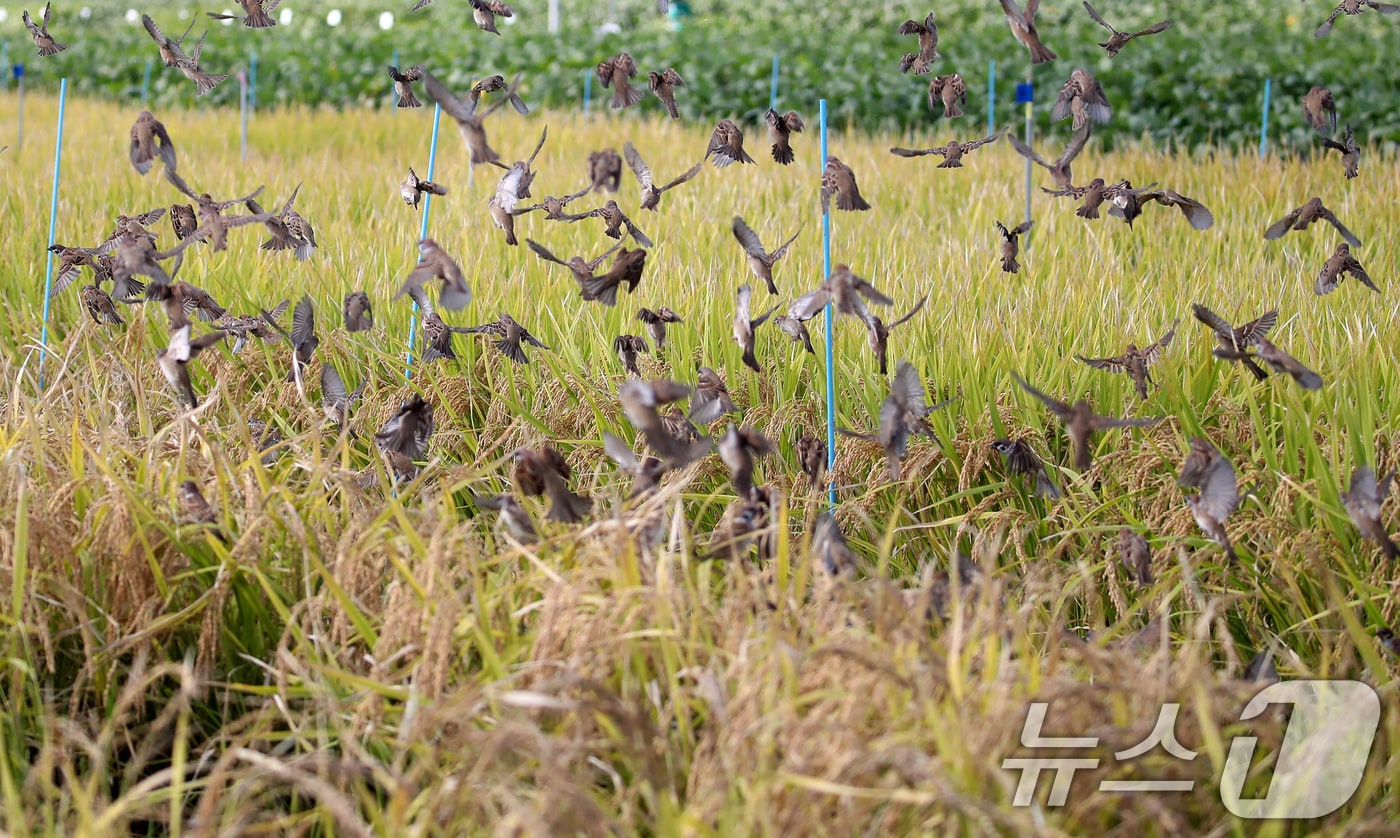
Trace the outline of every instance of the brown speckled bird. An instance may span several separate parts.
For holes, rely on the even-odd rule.
[[[931,71],[931,65],[942,57],[937,49],[939,35],[934,13],[930,12],[922,23],[911,19],[904,22],[897,31],[901,35],[917,35],[919,42],[919,48],[917,52],[907,54],[901,59],[900,66],[901,71],[907,73],[912,69],[915,75],[922,75]]]
[[[644,307],[638,310],[637,319],[645,324],[647,331],[658,351],[665,347],[667,342],[667,328],[668,324],[684,322],[682,317],[668,307],[662,306],[655,310]]]
[[[515,540],[523,544],[533,544],[538,542],[539,536],[528,514],[515,498],[507,493],[493,496],[473,496],[473,502],[480,509],[497,513],[499,521]]]
[[[1153,202],[1169,207],[1177,207],[1195,230],[1206,230],[1213,226],[1214,218],[1210,210],[1199,202],[1169,189],[1149,188],[1135,189],[1126,180],[1106,190],[1105,197],[1110,203],[1109,214],[1123,219],[1131,229],[1135,220],[1142,215],[1143,208]]]
[[[41,57],[49,57],[67,49],[68,44],[58,42],[49,34],[48,29],[51,18],[51,3],[46,3],[42,16],[42,24],[35,24],[26,9],[22,14],[22,19]]]
[[[720,119],[715,128],[703,159],[713,158],[713,165],[717,168],[722,168],[734,163],[756,163],[743,149],[744,132],[730,119]]]
[[[615,200],[608,200],[604,206],[583,214],[579,218],[597,217],[604,220],[606,226],[604,231],[607,236],[614,239],[621,240],[624,229],[638,244],[644,247],[652,247],[653,243],[630,219],[621,209]]]
[[[1144,536],[1129,527],[1122,527],[1119,532],[1117,543],[1120,560],[1129,577],[1142,586],[1150,586],[1154,580],[1151,568],[1151,550]]]
[[[1087,71],[1081,68],[1073,68],[1069,78],[1061,88],[1051,110],[1051,119],[1057,121],[1072,117],[1072,126],[1076,131],[1089,122],[1106,123],[1111,117],[1111,108],[1099,82]]]
[[[1031,229],[1034,222],[1031,220],[1009,229],[999,221],[994,222],[1002,237],[1002,241],[1000,245],[1001,265],[1004,272],[1015,274],[1019,272],[1020,266],[1018,261],[1019,249],[1019,237]]]
[[[183,61],[187,61],[188,57],[182,49],[182,43],[198,20],[197,16],[191,16],[190,24],[180,38],[173,40],[163,34],[155,22],[149,15],[142,14],[142,24],[158,46],[159,54],[163,65],[167,67],[177,67]]]
[[[1375,285],[1362,265],[1351,253],[1348,245],[1342,241],[1328,259],[1319,273],[1313,289],[1317,295],[1325,295],[1336,289],[1346,274],[1350,274],[1368,288],[1379,293],[1380,289]]]
[[[774,450],[773,444],[756,429],[749,425],[737,426],[731,423],[717,445],[722,460],[729,470],[731,481],[739,498],[749,498],[754,491],[753,472],[756,458],[770,455]]]
[[[373,328],[373,315],[370,299],[364,291],[355,291],[345,295],[343,303],[343,317],[346,330],[352,333],[356,332],[367,331]]]
[[[142,110],[130,131],[130,159],[133,166],[139,174],[144,175],[149,172],[155,159],[159,158],[167,168],[176,168],[177,164],[175,148],[165,126],[149,111]]]
[[[652,71],[648,73],[649,85],[652,92],[661,100],[672,119],[679,119],[680,115],[675,100],[674,88],[687,86],[685,81],[674,68],[668,68],[660,72]]]
[[[630,54],[624,52],[600,62],[595,69],[597,77],[604,88],[612,88],[611,108],[622,109],[638,104],[644,97],[644,92],[631,84],[630,80],[638,74],[635,62]]]
[[[847,264],[838,264],[817,290],[804,294],[792,303],[788,312],[788,316],[804,321],[812,319],[830,303],[836,315],[848,314],[856,316],[864,322],[868,321],[869,313],[866,302],[879,305],[893,305],[893,300],[875,289],[868,281],[852,272]]]
[[[1018,8],[1014,0],[1000,0],[1003,11],[1015,38],[1030,50],[1032,65],[1055,61],[1057,57],[1055,53],[1046,47],[1041,41],[1034,22],[1040,0],[1027,0],[1024,11]]]
[[[1400,10],[1400,6],[1371,0],[1344,0],[1336,6],[1329,16],[1318,28],[1314,34],[1315,38],[1322,38],[1329,34],[1337,18],[1342,15],[1351,16],[1358,15],[1370,8],[1382,14],[1392,14]]]
[[[1198,525],[1207,536],[1221,546],[1232,563],[1238,559],[1225,528],[1225,522],[1238,505],[1239,501],[1236,471],[1229,460],[1221,456],[1212,463],[1203,477],[1198,494],[1185,498]]]
[[[567,488],[566,481],[572,477],[572,469],[563,456],[551,446],[545,445],[537,449],[521,449],[514,452],[515,467],[512,478],[520,492],[528,497],[546,497],[550,503],[545,516],[549,520],[567,523],[578,523],[592,510],[593,500],[587,496],[576,494]]]
[[[1355,179],[1359,173],[1360,146],[1355,141],[1353,131],[1349,123],[1346,127],[1340,142],[1327,137],[1322,138],[1323,147],[1340,152],[1345,179]]]
[[[887,360],[888,340],[893,330],[911,319],[923,308],[927,301],[926,294],[902,317],[886,326],[878,315],[868,311],[865,318],[870,346],[878,361],[879,371],[881,375],[887,374]]]
[[[659,415],[657,406],[678,401],[691,393],[688,386],[665,380],[647,382],[636,379],[629,379],[619,386],[618,392],[623,412],[630,423],[640,432],[668,469],[681,469],[710,452],[713,443],[709,438],[701,436],[679,408],[673,408],[665,418]]]
[[[157,365],[164,376],[181,395],[185,403],[191,408],[198,407],[198,399],[192,387],[187,364],[203,350],[224,339],[225,333],[221,331],[214,331],[191,340],[190,335],[190,327],[187,325],[173,333],[168,347],[157,351]]]
[[[816,354],[811,338],[804,321],[787,315],[779,315],[774,318],[775,324],[786,334],[793,343],[801,343],[808,354]]]
[[[1324,383],[1320,375],[1265,338],[1261,337],[1256,341],[1254,357],[1265,362],[1276,372],[1287,373],[1303,389],[1312,391],[1321,389]],[[1219,347],[1214,350],[1214,356],[1227,360],[1243,360],[1249,354],[1242,351]]]
[[[656,488],[667,470],[665,464],[659,458],[652,456],[640,457],[622,440],[609,432],[603,432],[603,445],[605,454],[616,463],[624,471],[633,476],[633,482],[628,499],[637,497]]]
[[[271,13],[275,11],[283,0],[235,0],[245,10],[243,15],[207,12],[208,17],[218,20],[242,20],[245,27],[256,28],[269,28],[277,25],[276,20],[271,17]]]
[[[81,289],[81,299],[86,310],[94,321],[100,325],[121,325],[125,322],[117,311],[112,299],[99,285],[85,285]]]
[[[435,182],[420,179],[414,170],[410,167],[408,171],[408,178],[400,184],[400,194],[407,205],[417,209],[424,195],[434,195],[443,196],[448,193],[447,188]]]
[[[829,155],[822,174],[820,196],[824,213],[829,213],[831,195],[837,195],[836,205],[837,209],[848,211],[868,211],[872,206],[860,195],[853,170],[843,162],[834,156]]]
[[[419,81],[423,78],[424,69],[423,65],[415,65],[401,72],[395,66],[388,66],[387,70],[393,82],[393,90],[397,96],[396,107],[401,109],[418,108],[422,107],[422,103],[416,96],[412,87],[413,83]]]
[[[218,321],[226,315],[225,309],[218,304],[207,291],[183,281],[177,281],[168,285],[160,284],[153,284],[148,291],[147,299],[161,304],[169,321],[169,328],[172,332],[191,324],[188,315],[197,314],[200,320],[207,322]]]
[[[517,364],[529,364],[529,359],[523,349],[522,344],[527,344],[540,349],[549,350],[550,348],[531,333],[507,313],[502,313],[497,321],[477,326],[453,329],[457,332],[467,334],[486,334],[495,339],[493,345],[495,349]]]
[[[955,139],[948,142],[946,146],[923,149],[915,149],[896,147],[890,149],[891,153],[901,157],[910,158],[931,155],[936,155],[944,158],[944,162],[940,163],[936,168],[956,168],[963,167],[962,156],[982,146],[995,141],[1000,138],[1000,134],[994,134],[983,138],[964,143]]]
[[[1097,44],[1106,50],[1110,58],[1116,57],[1120,50],[1131,40],[1135,38],[1161,33],[1172,26],[1172,20],[1165,20],[1138,31],[1130,33],[1121,32],[1108,23],[1088,2],[1084,0],[1083,6],[1094,21],[1104,28],[1109,30],[1111,34],[1108,41]]]
[[[211,74],[204,71],[200,66],[200,59],[202,52],[202,48],[207,38],[208,32],[203,33],[188,57],[181,59],[176,65],[185,77],[196,84],[197,96],[201,96],[208,93],[228,78],[228,74]]]
[[[623,169],[623,158],[615,149],[606,148],[601,150],[590,153],[587,161],[589,180],[592,190],[596,192],[617,192],[620,185]]]
[[[1072,189],[1072,162],[1083,149],[1091,133],[1091,123],[1086,123],[1082,128],[1074,133],[1061,156],[1053,162],[1048,162],[1022,141],[1015,136],[1014,132],[1007,132],[1006,136],[1019,155],[1047,169],[1059,190]]]
[[[738,408],[732,400],[726,386],[716,371],[708,367],[701,367],[698,372],[698,380],[692,395],[688,416],[691,421],[703,425],[708,425],[724,414],[738,412]]]
[[[1013,377],[1024,390],[1038,399],[1058,417],[1064,426],[1074,450],[1075,468],[1082,472],[1087,471],[1092,463],[1092,454],[1089,447],[1089,438],[1094,431],[1117,428],[1148,427],[1159,423],[1165,417],[1153,417],[1136,419],[1100,416],[1094,412],[1087,402],[1081,400],[1071,404],[1057,400],[1034,388],[1014,372]]]
[[[469,151],[470,164],[474,166],[499,161],[499,154],[490,147],[484,127],[484,120],[510,100],[509,96],[503,98],[481,113],[476,112],[475,102],[461,100],[431,74],[424,71],[423,76],[424,88],[431,98],[441,106],[442,110],[454,119]],[[518,82],[518,76],[509,89],[513,95]]]
[[[1035,478],[1036,483],[1035,495],[1051,499],[1058,499],[1061,495],[1059,489],[1051,479],[1043,461],[1035,452],[1025,437],[1014,439],[998,439],[991,442],[992,447],[1003,456],[1007,469],[1010,474]]]
[[[798,458],[800,470],[808,478],[809,486],[814,491],[822,487],[823,483],[823,477],[827,469],[828,461],[828,447],[826,441],[804,431],[799,437],[796,443],[795,448]]]
[[[1330,90],[1324,87],[1314,85],[1305,95],[1302,101],[1305,120],[1308,125],[1320,134],[1329,137],[1335,132],[1337,120],[1334,98]]]
[[[1100,218],[1099,209],[1105,200],[1108,193],[1122,184],[1111,186],[1106,183],[1103,178],[1096,177],[1083,187],[1068,186],[1064,188],[1053,190],[1042,188],[1044,192],[1056,197],[1073,197],[1081,200],[1081,206],[1076,209],[1076,216],[1087,219],[1096,219]]]
[[[838,427],[839,432],[846,436],[878,442],[885,450],[887,468],[891,482],[901,481],[901,460],[907,452],[911,435],[922,435],[938,440],[926,418],[931,412],[951,403],[950,399],[931,406],[927,404],[924,385],[916,369],[907,361],[900,360],[891,384],[891,392],[882,403],[879,414],[879,428],[876,434],[863,434]]]
[[[732,322],[732,332],[734,340],[741,347],[743,363],[756,372],[762,372],[755,354],[755,331],[778,309],[776,304],[765,313],[756,318],[751,316],[751,304],[752,288],[746,284],[739,288],[736,294],[736,309]]]
[[[412,290],[436,279],[441,280],[442,284],[438,302],[443,308],[454,311],[461,310],[471,301],[472,293],[457,262],[431,238],[425,238],[419,242],[420,254],[419,261],[393,299],[398,299]]]
[[[1267,240],[1278,239],[1290,231],[1302,231],[1317,220],[1328,221],[1351,247],[1361,247],[1361,241],[1339,220],[1335,214],[1324,205],[1320,197],[1313,197],[1304,204],[1290,212],[1266,229],[1263,237]]]
[[[1193,304],[1193,313],[1197,319],[1212,329],[1216,335],[1218,347],[1236,353],[1256,344],[1273,328],[1277,321],[1278,313],[1276,309],[1267,311],[1257,318],[1237,327],[1233,326],[1207,307],[1199,304]],[[1248,355],[1239,358],[1256,378],[1261,380],[1267,377],[1267,373],[1252,360]]]
[[[627,141],[624,145],[624,155],[629,167],[638,181],[641,192],[640,209],[656,211],[661,195],[673,188],[691,180],[699,174],[703,165],[703,161],[697,163],[688,170],[667,183],[659,187],[654,184],[651,170],[631,143]]]
[[[1350,519],[1363,535],[1377,542],[1386,558],[1395,559],[1400,556],[1400,549],[1390,537],[1381,518],[1381,508],[1388,497],[1396,474],[1393,469],[1378,482],[1373,469],[1368,465],[1363,464],[1355,469],[1351,478],[1349,488],[1341,494],[1344,506]]]
[[[1114,357],[1098,358],[1089,358],[1076,354],[1077,359],[1093,368],[1113,373],[1125,373],[1131,377],[1136,387],[1139,397],[1145,400],[1148,396],[1148,386],[1152,381],[1148,368],[1160,360],[1166,348],[1175,336],[1178,320],[1173,323],[1169,330],[1156,341],[1141,349],[1130,343],[1123,354]]]
[[[967,103],[967,90],[965,82],[960,75],[955,73],[934,77],[930,82],[927,93],[927,97],[930,109],[935,109],[939,102],[943,107],[943,116],[950,119],[964,116],[962,108]]]
[[[765,121],[768,127],[769,138],[771,143],[771,154],[775,162],[781,165],[789,165],[796,159],[790,144],[791,134],[803,132],[804,124],[799,114],[793,110],[780,115],[775,109],[771,108],[765,113]]]
[[[802,230],[802,227],[780,246],[770,253],[765,250],[759,237],[745,222],[741,217],[736,215],[732,222],[732,232],[744,250],[748,266],[755,277],[765,282],[770,294],[778,294],[772,275],[773,266],[785,256],[790,247]]]
[[[420,395],[415,394],[400,404],[394,415],[389,418],[375,436],[376,447],[382,452],[391,452],[401,455],[411,461],[419,458],[425,453],[428,443],[435,428],[434,407]]]

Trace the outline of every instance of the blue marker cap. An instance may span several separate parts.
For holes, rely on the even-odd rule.
[[[1034,87],[1032,83],[1018,83],[1016,86],[1016,100],[1017,104],[1030,103],[1034,102]]]
[[[25,69],[23,64],[15,64],[12,68],[14,78],[18,79],[24,76]]]

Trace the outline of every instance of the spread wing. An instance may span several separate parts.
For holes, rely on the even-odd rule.
[[[624,143],[624,157],[640,184],[643,192],[653,189],[653,183],[651,171],[633,145],[629,141]]]

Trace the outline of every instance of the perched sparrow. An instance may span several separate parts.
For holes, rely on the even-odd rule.
[[[1231,543],[1224,525],[1230,515],[1238,505],[1237,475],[1232,464],[1222,456],[1211,465],[1202,480],[1200,492],[1196,495],[1187,497],[1186,501],[1198,525],[1207,536],[1221,545],[1232,563],[1239,560]]]
[[[245,27],[256,28],[269,28],[277,25],[275,20],[268,14],[280,6],[281,0],[235,0],[245,10],[243,15],[217,13],[211,12],[205,13],[211,18],[218,20],[236,20],[241,19]]]
[[[733,163],[756,163],[743,149],[743,133],[734,122],[728,119],[721,119],[715,128],[703,159],[710,159],[713,155],[713,165],[717,168],[722,168]]]
[[[1196,230],[1208,230],[1214,223],[1213,214],[1201,203],[1168,189],[1134,189],[1127,180],[1107,190],[1105,196],[1110,203],[1109,214],[1124,219],[1131,229],[1134,220],[1140,216],[1145,205],[1154,201],[1168,207],[1177,207]]]
[[[366,383],[364,380],[352,391],[348,391],[338,371],[330,363],[323,363],[321,370],[322,403],[323,411],[328,421],[340,427],[347,427],[350,410],[361,399]]]
[[[1336,19],[1342,15],[1352,16],[1360,14],[1368,8],[1373,9],[1383,14],[1392,14],[1400,10],[1400,6],[1369,0],[1343,0],[1332,12],[1314,33],[1315,38],[1322,38],[1329,34]]]
[[[1263,235],[1266,240],[1278,239],[1291,230],[1302,231],[1317,220],[1323,220],[1333,225],[1347,243],[1353,247],[1362,247],[1361,242],[1350,230],[1345,227],[1331,210],[1324,206],[1320,197],[1313,197],[1303,205],[1293,210],[1269,227]]]
[[[620,335],[614,339],[613,348],[623,366],[626,374],[642,377],[637,363],[639,354],[649,353],[649,348],[644,338],[633,335]]]
[[[751,549],[757,547],[760,561],[769,561],[776,555],[778,539],[774,522],[777,493],[769,487],[759,487],[748,498],[741,497],[728,507],[712,534],[707,553],[714,558],[726,558],[736,561],[746,556]]]
[[[1219,450],[1206,439],[1194,437],[1189,440],[1189,451],[1183,463],[1177,482],[1181,488],[1198,489],[1203,487],[1206,478],[1215,462],[1223,456]]]
[[[1024,390],[1037,398],[1058,417],[1064,425],[1075,452],[1075,468],[1082,472],[1088,470],[1093,459],[1089,447],[1089,437],[1095,431],[1115,428],[1138,427],[1148,427],[1156,424],[1166,417],[1154,417],[1138,419],[1098,416],[1085,401],[1077,401],[1072,405],[1055,399],[1034,388],[1013,372],[1013,377]]]
[[[52,56],[68,48],[68,44],[60,43],[50,36],[48,29],[51,17],[51,2],[46,2],[42,17],[42,24],[36,25],[31,18],[27,10],[22,13],[22,20],[31,35],[33,41],[38,50],[38,55],[42,57]]]
[[[765,250],[759,237],[744,221],[741,217],[736,215],[732,222],[732,232],[745,251],[748,265],[755,277],[765,282],[770,294],[776,295],[778,291],[772,277],[773,266],[785,256],[789,248],[801,232],[801,228],[791,237],[771,253]]]
[[[946,146],[921,149],[913,149],[896,147],[889,149],[894,155],[909,158],[930,155],[936,155],[944,158],[944,162],[939,164],[936,168],[954,168],[963,167],[962,156],[982,146],[1000,138],[1000,134],[996,134],[965,143],[954,140],[950,140]]]
[[[1139,533],[1126,526],[1119,530],[1117,545],[1121,562],[1131,578],[1141,586],[1150,586],[1154,580],[1151,568],[1151,551],[1146,539]]]
[[[663,193],[696,177],[702,169],[703,161],[697,163],[691,168],[663,186],[658,187],[654,185],[651,171],[631,143],[624,143],[624,153],[628,164],[638,181],[641,192],[641,209],[655,211]]]
[[[508,101],[509,97],[502,99],[483,112],[477,113],[474,103],[459,99],[431,74],[424,71],[423,78],[425,90],[457,124],[460,133],[468,149],[471,166],[486,164],[499,160],[499,154],[490,147],[484,127],[484,120]],[[509,89],[513,95],[516,87],[514,83]]]
[[[473,496],[473,502],[480,509],[497,512],[499,519],[514,539],[522,544],[533,544],[538,542],[539,536],[528,514],[513,496],[506,493],[494,496]]]
[[[1160,360],[1165,349],[1174,337],[1179,320],[1159,339],[1141,350],[1135,345],[1130,343],[1123,354],[1119,356],[1103,358],[1089,358],[1076,354],[1076,358],[1091,367],[1113,373],[1125,373],[1133,379],[1140,398],[1145,400],[1148,396],[1148,384],[1152,382],[1148,368]]]
[[[1099,83],[1089,72],[1080,68],[1074,68],[1065,84],[1061,88],[1051,111],[1051,119],[1056,121],[1072,117],[1072,126],[1076,131],[1090,121],[1101,123],[1109,121],[1111,114],[1111,109]]]
[[[688,416],[690,420],[701,425],[709,425],[724,414],[738,412],[723,381],[713,369],[706,367],[701,367],[698,372],[698,382],[692,394]]]
[[[214,331],[193,340],[190,339],[190,327],[187,325],[173,333],[169,346],[157,352],[157,365],[164,376],[180,393],[184,401],[192,408],[198,407],[198,400],[193,390],[187,366],[188,362],[203,350],[222,340],[226,334],[221,331]]]
[[[179,39],[172,40],[163,34],[150,15],[142,14],[142,24],[158,46],[161,62],[167,67],[176,67],[183,61],[188,61],[188,56],[183,52],[182,44],[197,21],[197,17],[191,16],[190,24]]]
[[[601,150],[590,153],[588,159],[588,170],[591,189],[596,192],[604,191],[614,193],[618,191],[623,170],[623,159],[613,148],[606,148]]]
[[[795,445],[801,471],[808,479],[811,490],[816,490],[822,486],[822,479],[828,464],[828,447],[826,441],[811,435],[804,431],[798,439]]]
[[[751,317],[750,305],[752,292],[751,287],[746,284],[739,288],[736,295],[737,300],[736,309],[732,322],[732,331],[735,342],[741,347],[743,353],[742,362],[757,373],[762,371],[755,354],[755,330],[771,316],[778,307],[777,303],[765,313],[755,319]]]
[[[528,364],[529,360],[522,347],[522,342],[538,348],[548,350],[548,346],[534,336],[508,314],[503,313],[497,321],[473,327],[453,329],[464,334],[488,334],[495,338],[493,346],[506,357],[519,364]]]
[[[1027,159],[1047,169],[1059,190],[1073,189],[1071,164],[1083,149],[1091,133],[1091,125],[1086,123],[1082,128],[1074,133],[1061,156],[1053,162],[1047,162],[1011,132],[1006,133],[1007,138],[1018,153]]]
[[[345,296],[343,304],[343,318],[347,332],[356,332],[367,331],[373,328],[373,315],[370,301],[368,295],[362,291],[354,291]]]
[[[658,414],[658,406],[685,398],[690,392],[689,387],[668,381],[647,382],[636,379],[629,379],[619,386],[619,395],[623,412],[630,423],[640,432],[668,469],[681,469],[709,453],[713,444],[710,439],[699,435],[682,413],[676,421],[670,413],[665,419]],[[677,424],[687,432],[683,435],[671,432],[671,424]],[[679,409],[673,409],[673,413],[679,413]]]
[[[1108,41],[1097,44],[1106,50],[1110,58],[1116,57],[1120,50],[1132,39],[1160,33],[1171,27],[1173,21],[1167,20],[1152,25],[1142,30],[1131,33],[1120,32],[1101,17],[1088,2],[1084,0],[1083,4],[1090,17],[1101,26],[1109,30],[1111,34]]]
[[[806,352],[810,354],[816,354],[808,331],[804,321],[795,318],[787,315],[779,315],[774,318],[775,324],[795,343],[802,343]]]
[[[397,67],[391,66],[387,68],[393,83],[393,90],[397,96],[396,107],[402,109],[422,107],[422,103],[413,92],[412,83],[422,80],[425,68],[421,65],[415,65],[400,73]]]
[[[133,166],[139,174],[144,175],[149,172],[155,159],[159,157],[167,168],[175,168],[177,164],[175,148],[165,127],[150,111],[143,110],[130,130],[130,159]]]
[[[621,209],[615,200],[610,199],[604,206],[581,215],[580,218],[597,217],[603,219],[606,225],[605,233],[608,237],[621,240],[623,229],[639,244],[643,247],[650,247],[654,246],[653,242],[635,225]]]
[[[1386,558],[1393,559],[1400,557],[1400,549],[1389,536],[1381,519],[1381,508],[1388,497],[1395,475],[1394,469],[1378,482],[1372,467],[1363,464],[1354,470],[1348,490],[1342,493],[1343,504],[1351,520],[1361,533],[1377,542]]]
[[[835,518],[829,511],[824,510],[818,514],[815,522],[811,549],[812,553],[820,562],[821,569],[829,576],[833,578],[855,579],[858,571],[857,560]]]
[[[215,525],[218,520],[217,512],[204,496],[196,483],[191,480],[186,480],[181,483],[181,497],[185,518],[189,523],[202,526],[210,526],[209,533],[221,541],[227,543],[229,538]]]
[[[399,408],[375,436],[376,447],[382,452],[394,452],[412,460],[422,456],[435,427],[433,406],[415,393],[411,398],[401,403]]]
[[[549,508],[546,514],[546,519],[568,523],[578,523],[592,510],[593,500],[586,496],[576,494],[568,489],[565,481],[571,477],[572,471],[566,460],[552,447],[546,445],[536,449],[519,449],[514,454],[515,463],[514,480],[518,489],[526,496],[534,497],[545,496],[549,501]]]
[[[604,452],[625,471],[633,476],[633,484],[628,498],[634,498],[657,487],[666,470],[665,464],[654,456],[638,457],[626,443],[611,433],[603,432]]]
[[[1340,143],[1328,137],[1321,139],[1324,147],[1339,151],[1342,155],[1342,161],[1344,168],[1344,176],[1348,179],[1353,179],[1358,176],[1359,170],[1360,148],[1355,140],[1351,126],[1348,123]]]
[[[992,447],[1003,455],[1008,470],[1011,474],[1034,477],[1036,484],[1035,495],[1051,499],[1058,499],[1061,495],[1059,490],[1051,478],[1042,460],[1036,454],[1024,436],[1014,440],[1006,439],[998,439],[991,442]]]
[[[930,12],[922,23],[914,20],[906,20],[898,29],[899,35],[918,35],[919,47],[918,52],[906,54],[902,59],[900,65],[901,71],[906,73],[912,68],[916,76],[931,72],[931,65],[941,57],[937,50],[938,32],[934,13]]]
[[[928,102],[931,109],[935,108],[936,104],[942,102],[944,118],[956,118],[965,115],[961,107],[966,105],[967,97],[967,89],[964,81],[960,75],[955,73],[934,77],[930,82],[927,94]]]
[[[631,85],[630,80],[637,75],[637,67],[631,55],[624,52],[600,62],[596,68],[597,77],[604,88],[612,88],[613,92],[610,105],[614,109],[622,109],[638,104],[644,97],[644,91]]]
[[[846,314],[856,316],[863,321],[869,321],[869,311],[864,301],[879,305],[892,305],[894,301],[878,291],[866,280],[853,273],[847,264],[838,264],[818,289],[804,294],[792,303],[787,315],[803,322],[812,319],[830,303],[833,307],[836,315]]]
[[[900,360],[891,385],[891,391],[882,404],[879,416],[879,430],[877,434],[862,434],[838,428],[843,435],[879,442],[885,450],[888,470],[892,483],[901,480],[901,460],[907,451],[911,435],[922,435],[938,439],[925,418],[933,411],[951,403],[951,399],[929,406],[926,402],[924,385],[915,369],[908,361]]]
[[[196,84],[197,96],[201,96],[208,93],[228,78],[228,74],[211,74],[204,71],[200,66],[200,58],[203,46],[207,38],[207,30],[201,36],[189,56],[178,61],[176,65],[185,77]]]
[[[821,180],[821,199],[824,214],[830,211],[830,199],[833,194],[837,195],[836,205],[838,209],[849,211],[868,211],[871,207],[860,194],[853,171],[836,157],[828,155]]]
[[[1317,277],[1314,288],[1316,294],[1324,295],[1336,289],[1340,284],[1344,276],[1349,273],[1365,286],[1378,293],[1380,289],[1376,286],[1360,263],[1351,253],[1347,243],[1342,242],[1328,259]]]
[[[1018,273],[1021,265],[1017,262],[1019,251],[1019,237],[1030,230],[1034,222],[1029,220],[1013,228],[1009,229],[999,221],[995,223],[1003,239],[1000,247],[1002,268],[1005,273]]]
[[[1056,60],[1056,54],[1042,44],[1034,23],[1040,0],[1027,0],[1023,13],[1013,0],[1001,0],[1001,5],[1014,36],[1018,41],[1029,49],[1033,64],[1047,63]]]
[[[739,427],[731,423],[717,445],[722,460],[729,469],[732,483],[739,498],[749,497],[754,489],[753,476],[754,461],[756,457],[767,456],[773,452],[772,443],[758,431],[749,425]]]
[[[1314,85],[1303,98],[1303,110],[1306,123],[1317,132],[1328,137],[1335,133],[1337,120],[1335,104],[1333,95],[1329,89]]]
[[[1274,371],[1287,373],[1305,390],[1320,390],[1324,383],[1321,376],[1275,345],[1262,336],[1256,340],[1254,357],[1267,363]],[[1215,356],[1227,360],[1241,360],[1249,355],[1245,352],[1219,347],[1214,350]]]
[[[670,308],[663,306],[654,311],[647,308],[640,308],[636,318],[644,323],[651,338],[658,351],[665,347],[667,339],[667,324],[683,322],[682,318]]]
[[[419,242],[420,254],[419,261],[394,298],[394,300],[434,279],[439,279],[443,282],[438,301],[443,308],[454,311],[461,310],[471,301],[472,294],[456,261],[450,256],[432,239],[426,238]]]
[[[648,73],[650,89],[663,102],[671,119],[679,119],[680,115],[675,101],[674,88],[687,86],[685,81],[675,69],[668,68],[660,72],[652,71]]]
[[[1205,306],[1198,304],[1192,304],[1195,317],[1215,332],[1219,348],[1225,349],[1236,354],[1247,348],[1255,345],[1276,325],[1278,313],[1276,309],[1265,312],[1261,316],[1238,327],[1233,326]],[[1259,381],[1266,378],[1267,374],[1251,357],[1244,355],[1239,359]]]
[[[770,108],[765,114],[765,121],[768,127],[772,158],[781,165],[788,165],[795,161],[795,157],[790,144],[790,136],[794,133],[801,133],[805,126],[799,114],[793,110],[780,115],[775,109]]]
[[[887,326],[879,316],[869,312],[865,318],[870,346],[878,361],[879,371],[881,375],[887,374],[887,356],[888,340],[892,331],[915,316],[923,307],[928,299],[926,294],[902,317]]]

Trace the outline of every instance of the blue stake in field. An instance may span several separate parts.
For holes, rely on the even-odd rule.
[[[995,108],[996,86],[996,62],[990,59],[989,64],[987,106],[987,134],[991,135],[995,133]]]
[[[63,77],[60,82],[59,101],[55,147],[48,245],[50,249],[47,254],[41,333],[41,343],[38,370],[38,388],[41,393],[44,385],[43,367],[46,354],[49,322],[51,307],[54,255],[51,248],[55,244],[57,212],[66,99],[67,78]]]
[[[776,53],[773,57],[770,93],[770,109],[776,110],[778,101],[779,88],[780,58]]]
[[[1025,129],[1024,142],[1028,148],[1032,148],[1034,85],[1032,77],[1029,72],[1025,83],[1017,85],[1017,104],[1024,103],[1025,109]],[[1033,164],[1028,157],[1025,162],[1026,178],[1025,221],[1030,222],[1032,218]],[[1023,235],[1023,248],[1029,246],[1030,238],[1029,231]]]
[[[592,70],[586,70],[584,74],[583,99],[583,113],[586,114],[590,111],[592,78],[594,74]]]
[[[836,421],[834,403],[835,395],[833,313],[833,306],[829,301],[825,308],[826,397],[827,405],[827,449],[828,453],[827,472],[829,480],[829,500],[833,506],[837,503],[834,470],[836,454]],[[819,102],[819,125],[822,174],[829,158],[827,100],[822,98]],[[823,213],[823,282],[831,273],[831,225],[829,204]]]
[[[17,86],[17,128],[16,153],[23,149],[24,110],[24,77],[25,69],[23,64],[15,64],[12,69]]]
[[[435,174],[435,163],[438,143],[441,109],[440,103],[435,105],[426,180],[433,181]],[[411,316],[407,350],[405,376],[406,380],[411,379],[418,314],[418,306],[416,300],[413,304],[413,312]],[[420,229],[420,240],[427,238],[430,212],[433,198],[432,192],[424,194],[424,206]]]
[[[1259,155],[1261,159],[1266,155],[1271,96],[1271,79],[1266,79],[1264,84],[1260,139],[1259,148]]]
[[[152,58],[147,58],[144,70],[141,91],[141,102],[144,109],[148,102],[150,85],[154,61]]]

